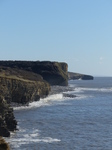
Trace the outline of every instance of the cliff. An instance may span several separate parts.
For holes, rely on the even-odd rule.
[[[61,85],[65,86],[68,85],[68,76],[67,71],[68,67],[66,63],[51,62],[47,61],[48,62],[43,62],[35,61],[37,62],[27,61],[0,61],[0,136],[4,136],[5,137],[10,136],[10,131],[12,131],[16,130],[16,127],[17,123],[15,119],[13,113],[13,109],[8,105],[12,102],[20,103],[22,104],[26,104],[33,101],[38,101],[41,97],[45,97],[49,94],[50,90],[50,84],[53,85]]]
[[[79,80],[77,79],[86,80],[93,80],[95,78],[93,76],[89,75],[82,74],[70,72],[68,72],[68,79],[71,80]]]
[[[68,73],[67,75],[68,69],[68,65],[65,63],[54,62],[46,61],[0,61],[0,66],[3,66],[12,68],[19,69],[32,72],[38,74],[42,76],[44,80],[45,80],[51,85],[59,85],[64,86],[68,85]]]
[[[44,97],[48,95],[50,90],[50,86],[47,82],[43,80],[41,76],[33,73],[21,70],[4,67],[1,67],[0,70],[0,95],[2,95],[5,100],[9,103],[12,102],[23,103],[27,103],[33,101],[38,100],[41,98],[39,97]]]
[[[12,102],[14,102],[24,104],[34,101],[36,101],[40,99],[40,97],[44,97],[48,95],[50,90],[50,86],[49,83],[44,80],[43,79],[41,76],[28,71],[20,70],[14,68],[4,67],[1,66],[0,69],[0,136],[2,136],[6,137],[10,136],[10,131],[12,131],[16,130],[16,127],[17,123],[15,119],[13,114],[13,110],[10,106],[9,104]]]

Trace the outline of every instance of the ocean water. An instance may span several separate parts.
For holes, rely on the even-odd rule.
[[[38,102],[34,102],[29,104],[29,106],[23,107],[14,108],[15,117],[18,122],[18,131],[12,133],[10,138],[6,138],[7,142],[10,144],[11,150],[112,150],[112,77],[97,77],[93,80],[88,81],[80,80],[74,80],[69,81],[69,86],[64,89],[64,87],[58,88],[60,87],[52,87],[55,89],[55,93],[44,99],[42,99]],[[66,97],[63,96],[63,92],[69,95]],[[74,94],[77,97],[73,97]]]

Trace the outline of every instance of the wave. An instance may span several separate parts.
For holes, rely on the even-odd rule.
[[[33,143],[41,143],[39,142],[46,143],[50,143],[59,142],[62,140],[49,137],[41,138],[36,138],[30,136],[30,134],[27,138],[27,136],[22,138],[16,138],[9,140],[6,139],[8,143],[12,143],[10,145],[12,146],[10,147],[17,148],[21,147],[21,145],[27,145]]]
[[[54,101],[63,101],[71,99],[76,100],[83,99],[89,96],[91,97],[91,95],[87,95],[83,92],[87,91],[91,91],[106,92],[112,92],[112,88],[94,88],[78,87],[73,88],[75,87],[73,87],[71,91],[71,88],[69,92],[69,90],[67,91],[65,90],[64,92],[62,89],[62,92],[57,94],[52,94],[47,97],[43,99],[40,99],[40,101],[35,101],[28,104],[30,105],[26,106],[14,107],[14,110],[28,109],[37,108],[39,107],[53,105],[54,103]],[[57,86],[56,88],[59,90],[59,89]]]
[[[74,88],[74,90],[66,92],[68,93],[72,93],[70,94],[75,93],[84,93],[84,91],[92,91],[105,92],[112,92],[112,87],[110,88],[91,88],[81,87],[78,87]]]
[[[82,96],[82,92],[83,94],[85,90],[91,90],[93,89],[81,88],[75,88],[75,89],[73,88],[72,90],[64,92],[57,94],[52,94],[47,97],[43,99],[40,99],[40,101],[35,101],[28,104],[29,105],[21,106],[13,107],[15,111],[16,110],[29,109],[41,107],[46,106],[50,106],[54,104],[54,102],[58,102],[68,100],[76,100],[83,99],[87,97],[84,93]]]
[[[14,134],[12,134],[10,138],[5,138],[8,143],[10,143],[11,147],[14,148],[20,148],[22,144],[23,145],[27,145],[33,143],[38,143],[42,142],[43,143],[47,143],[60,142],[61,140],[56,138],[46,137],[40,137],[39,131],[40,132],[38,129],[34,130],[32,130],[29,134],[29,131],[25,130],[21,129],[23,130],[20,129],[18,133],[17,139],[16,137],[15,139]],[[19,138],[20,137],[22,138]]]
[[[43,106],[51,105],[54,100],[62,100],[63,99],[63,95],[61,92],[60,94],[56,94],[50,95],[47,97],[43,99],[40,99],[40,101],[36,101],[29,103],[29,105],[24,106],[20,106],[14,107],[14,111],[15,110],[28,109],[35,108]]]
[[[92,91],[105,92],[112,92],[112,88],[84,88],[81,90]]]

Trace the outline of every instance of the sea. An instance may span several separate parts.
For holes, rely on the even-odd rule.
[[[39,101],[30,103],[28,106],[14,107],[14,114],[17,121],[18,122],[17,131],[11,133],[11,138],[5,138],[9,144],[11,150],[112,150],[112,77],[95,77],[94,80],[70,80],[68,86],[66,87],[53,86],[51,92],[49,96]]]

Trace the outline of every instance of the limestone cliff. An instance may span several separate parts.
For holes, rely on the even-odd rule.
[[[42,76],[44,80],[45,80],[51,84],[52,85],[60,85],[64,86],[68,85],[68,74],[67,76],[68,65],[65,63],[54,62],[46,61],[0,61],[0,66],[4,66],[12,68],[24,70],[28,71],[33,72]]]
[[[44,97],[48,95],[50,90],[50,85],[39,76],[38,78],[38,75],[27,72],[21,70],[17,70],[9,68],[0,68],[0,95],[2,95],[5,100],[9,103],[12,102],[23,103],[27,103],[33,101],[38,100],[41,98],[39,97]]]

